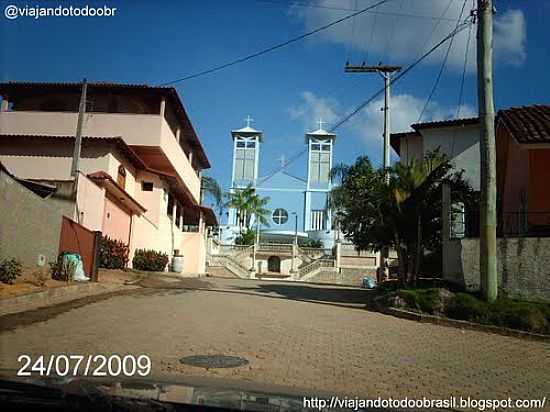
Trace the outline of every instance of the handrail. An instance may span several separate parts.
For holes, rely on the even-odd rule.
[[[230,271],[237,272],[237,275],[243,278],[248,278],[249,274],[248,270],[242,266],[239,262],[235,261],[232,257],[225,255],[216,255],[211,261],[210,266],[222,266],[227,267],[227,266],[231,267]]]
[[[335,267],[335,263],[334,259],[321,258],[316,260],[309,264],[299,269],[299,276],[303,276],[321,267]]]

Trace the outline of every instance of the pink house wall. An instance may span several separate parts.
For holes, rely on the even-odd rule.
[[[110,196],[106,196],[105,201],[103,223],[103,235],[113,239],[120,240],[127,244],[129,243],[131,230],[131,217],[130,213],[114,203]]]

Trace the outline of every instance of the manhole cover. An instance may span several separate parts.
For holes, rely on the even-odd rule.
[[[241,366],[245,365],[249,363],[247,359],[240,357],[235,356],[217,355],[193,355],[191,356],[187,356],[180,359],[180,363],[192,366],[207,368],[232,368]]]

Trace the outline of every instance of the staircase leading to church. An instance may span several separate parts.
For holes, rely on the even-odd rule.
[[[269,271],[252,273],[251,268],[251,263],[254,252],[254,246],[223,245],[213,240],[208,252],[208,262],[209,272],[216,276],[226,276],[242,278],[250,278],[254,276],[261,279],[273,279],[306,281],[313,278],[319,274],[327,272],[334,273],[338,271],[332,249],[305,248],[288,244],[264,243],[257,245],[255,257],[276,256],[287,259],[293,255],[294,250],[296,262],[301,262],[294,273],[284,273]]]

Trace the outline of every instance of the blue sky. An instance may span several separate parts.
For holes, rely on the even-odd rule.
[[[376,2],[372,0],[222,0],[69,2],[1,0],[2,11],[9,3],[20,7],[40,5],[108,6],[117,8],[116,15],[108,18],[54,17],[35,19],[23,16],[13,20],[0,16],[0,75],[2,80],[55,81],[78,81],[85,77],[91,80],[155,84],[164,83],[256,51],[302,33]],[[265,137],[261,155],[261,174],[265,175],[278,167],[281,154],[289,158],[304,148],[304,131],[313,129],[319,116],[333,124],[382,86],[381,80],[375,75],[344,74],[345,61],[408,65],[424,50],[451,31],[460,13],[463,0],[392,0],[378,9],[379,13],[369,13],[287,47],[225,70],[175,85],[214,167],[207,172],[225,187],[229,185],[232,146],[230,130],[244,125],[243,119],[250,114],[256,121],[253,126],[264,131]],[[495,100],[497,108],[536,103],[549,103],[550,87],[547,72],[549,56],[547,19],[550,14],[550,0],[510,1],[496,1],[498,13],[495,18]],[[338,130],[335,161],[351,162],[359,155],[368,154],[376,164],[381,160],[382,102],[379,98]],[[440,67],[444,48],[403,78],[392,90],[394,106],[392,131],[402,131],[416,121]],[[455,117],[468,34],[467,29],[455,38],[442,79],[422,120]],[[473,30],[468,57],[461,116],[476,114],[475,34]],[[305,156],[288,166],[290,173],[305,176]],[[472,0],[467,0],[466,16],[471,8]]]

